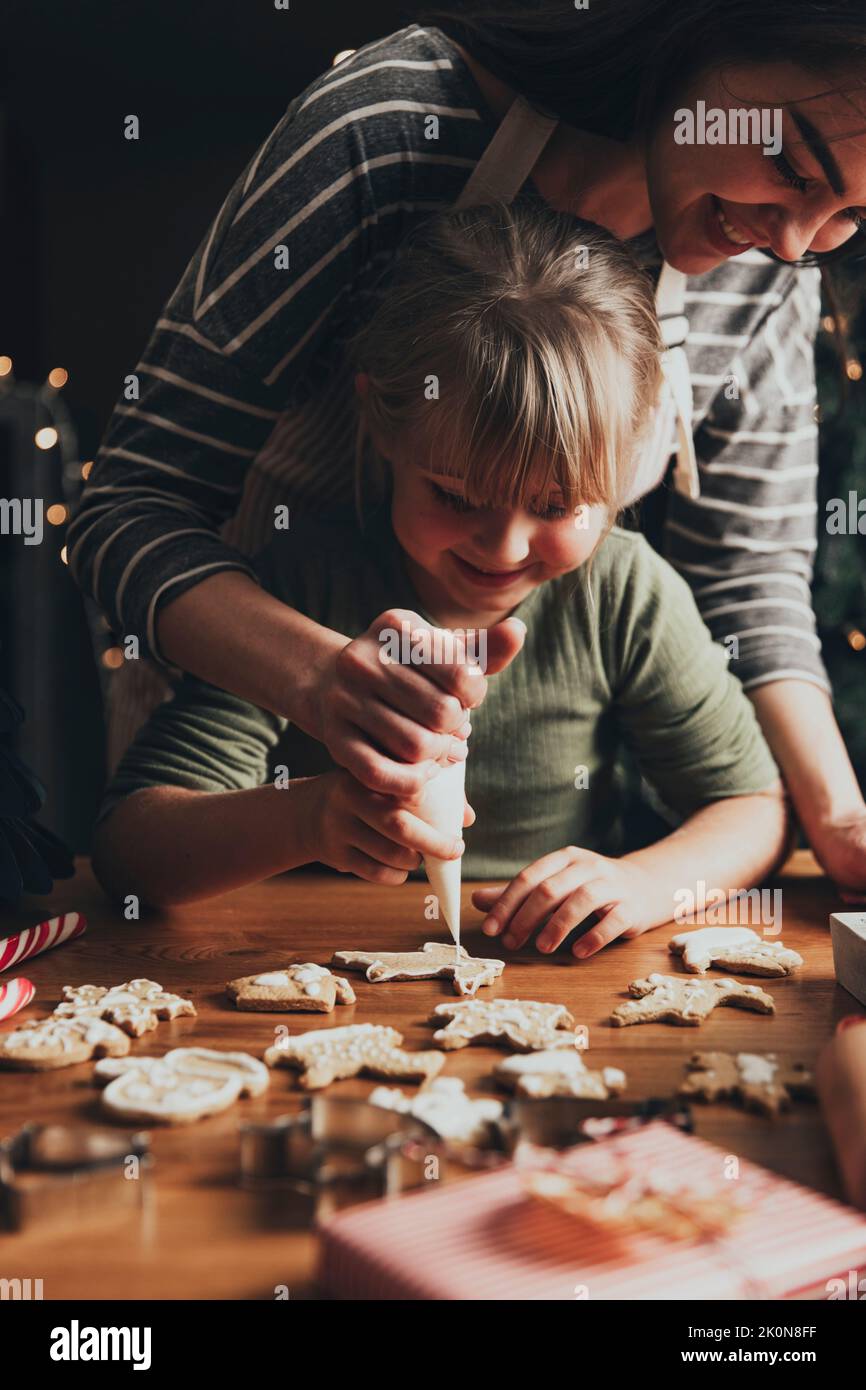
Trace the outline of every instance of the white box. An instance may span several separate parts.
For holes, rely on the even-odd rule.
[[[838,982],[861,1004],[866,1006],[866,912],[831,913],[830,923],[835,973]]]

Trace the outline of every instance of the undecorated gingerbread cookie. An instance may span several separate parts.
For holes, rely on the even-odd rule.
[[[130,1051],[129,1036],[118,1027],[97,1018],[89,1017],[58,1018],[51,1015],[41,1020],[28,1023],[0,1037],[0,1066],[7,1069],[41,1071],[56,1069],[89,1061],[94,1057],[122,1057]]]
[[[408,1114],[424,1122],[443,1138],[482,1147],[491,1139],[491,1127],[502,1118],[503,1106],[498,1100],[486,1098],[472,1098],[466,1095],[463,1081],[459,1078],[439,1076],[414,1095],[408,1096],[400,1089],[381,1086],[374,1089],[368,1098],[369,1103],[404,1114]]]
[[[434,1040],[447,1050],[458,1049],[474,1043],[490,1043],[526,1051],[579,1047],[582,1039],[574,1032],[575,1021],[564,1005],[509,999],[485,1001],[473,999],[443,1003],[434,1009],[434,1021],[442,1018],[451,1020],[434,1034]]]
[[[796,952],[787,948],[780,941],[768,941],[748,928],[707,928],[681,933],[668,942],[671,953],[682,957],[684,968],[690,972],[703,974],[711,967],[766,977],[779,977],[788,975],[803,965],[803,958]]]
[[[239,978],[229,982],[226,987],[227,993],[241,1011],[280,1011],[331,1012],[336,1004],[347,1005],[355,1003],[356,997],[348,981],[331,973],[327,968],[311,963],[303,963]]]
[[[607,1099],[620,1093],[626,1087],[626,1076],[619,1068],[607,1067],[596,1070],[588,1069],[578,1049],[558,1049],[514,1055],[499,1063],[495,1070],[496,1080],[519,1096],[535,1099],[566,1097],[586,1099]]]
[[[611,1015],[611,1023],[616,1026],[653,1022],[662,1022],[697,1027],[718,1005],[730,1005],[768,1014],[776,1011],[772,997],[757,986],[743,984],[732,979],[710,980],[686,979],[653,973],[646,979],[632,982],[628,988],[635,998],[616,1006]]]
[[[170,1020],[182,1016],[195,1016],[196,1010],[191,1001],[163,990],[161,984],[145,979],[137,979],[111,988],[89,985],[75,987],[65,986],[63,992],[66,1000],[53,1011],[56,1018],[86,1017],[100,1018],[117,1026],[133,1037],[139,1037],[155,1028],[160,1020]]]
[[[286,1066],[300,1071],[299,1083],[306,1089],[319,1089],[335,1081],[363,1074],[411,1080],[426,1080],[438,1074],[446,1060],[440,1051],[409,1052],[402,1049],[403,1036],[394,1028],[366,1023],[309,1031],[293,1037],[286,1037],[265,1052],[264,1060],[269,1067]]]
[[[696,1052],[687,1064],[688,1073],[679,1089],[679,1094],[686,1097],[696,1097],[711,1103],[723,1099],[739,1099],[745,1108],[773,1116],[789,1108],[793,1098],[815,1099],[813,1076],[802,1064],[780,1065],[774,1054]]]
[[[189,1123],[227,1109],[243,1095],[258,1096],[269,1086],[269,1075],[262,1063],[248,1054],[193,1047],[173,1049],[160,1058],[144,1057],[109,1059],[96,1064],[93,1079],[106,1085],[101,1098],[102,1107],[113,1116],[127,1121],[175,1125]]]
[[[339,951],[333,956],[332,964],[348,970],[364,970],[369,982],[423,980],[439,977],[453,978],[455,992],[465,996],[474,995],[480,986],[491,984],[505,970],[504,961],[470,957],[463,947],[456,948],[453,944],[428,942],[415,952],[383,952]]]

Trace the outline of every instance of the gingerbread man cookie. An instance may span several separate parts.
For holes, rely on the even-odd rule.
[[[139,1037],[155,1028],[160,1020],[170,1020],[182,1016],[195,1016],[196,1010],[191,1001],[165,991],[160,984],[146,979],[136,979],[130,982],[110,988],[88,985],[75,987],[65,986],[63,992],[66,1000],[53,1011],[56,1018],[92,1017],[102,1019],[117,1026],[133,1037]]]
[[[556,1097],[568,1097],[586,1099],[607,1099],[620,1093],[626,1087],[626,1075],[619,1069],[612,1066],[590,1071],[578,1049],[558,1049],[515,1055],[507,1058],[496,1067],[495,1075],[500,1084],[514,1091],[519,1096],[536,1099]]]
[[[367,980],[374,983],[388,981],[424,980],[439,977],[452,977],[456,993],[466,996],[474,995],[480,986],[491,984],[504,970],[504,961],[470,957],[464,948],[445,943],[428,942],[415,952],[383,952],[339,951],[333,956],[332,964],[348,970],[365,970]]]
[[[0,1067],[16,1070],[45,1071],[82,1063],[94,1057],[122,1057],[130,1051],[129,1037],[125,1032],[111,1024],[94,1017],[59,1018],[51,1015],[41,1020],[27,1023],[0,1037]]]
[[[494,1099],[482,1098],[475,1099],[466,1095],[463,1081],[456,1077],[439,1076],[415,1095],[409,1096],[399,1089],[381,1086],[374,1089],[368,1099],[370,1104],[412,1116],[424,1122],[443,1138],[482,1147],[491,1140],[491,1127],[501,1119],[504,1107],[501,1102]]]
[[[647,979],[632,982],[628,988],[635,998],[619,1005],[613,1010],[610,1020],[615,1027],[650,1022],[665,1022],[687,1026],[698,1026],[718,1005],[731,1005],[766,1014],[776,1011],[772,997],[757,986],[745,985],[731,979],[713,980],[692,980],[652,973]]]
[[[336,1004],[347,1005],[356,1003],[356,996],[348,981],[331,973],[327,968],[311,963],[302,963],[236,979],[226,984],[227,993],[241,1011],[282,1011],[331,1012]]]
[[[142,1057],[104,1060],[96,1064],[93,1079],[107,1084],[101,1098],[102,1108],[112,1116],[130,1122],[184,1124],[224,1111],[243,1095],[258,1096],[269,1086],[269,1075],[262,1063],[248,1054],[192,1047],[173,1049],[160,1058]]]
[[[458,1049],[474,1043],[490,1043],[526,1051],[579,1047],[582,1040],[573,1030],[576,1022],[564,1005],[508,999],[485,1001],[475,999],[443,1003],[434,1009],[434,1020],[441,1018],[449,1019],[449,1023],[434,1034],[434,1040],[447,1050]]]
[[[724,1098],[738,1099],[746,1109],[773,1116],[790,1107],[793,1098],[815,1099],[814,1079],[801,1063],[782,1067],[774,1054],[699,1052],[693,1054],[687,1066],[688,1074],[679,1088],[679,1095],[686,1097],[696,1097],[711,1103]]]
[[[803,965],[803,958],[777,941],[768,941],[748,928],[716,928],[710,927],[678,934],[669,943],[670,953],[681,956],[686,971],[703,974],[712,967],[765,977],[779,977],[788,975]]]
[[[412,1080],[426,1080],[438,1074],[444,1064],[444,1055],[439,1051],[409,1052],[402,1049],[403,1036],[393,1028],[366,1023],[311,1031],[292,1037],[286,1037],[265,1052],[264,1061],[269,1067],[284,1066],[300,1070],[299,1084],[307,1089],[319,1089],[335,1081],[363,1074]]]

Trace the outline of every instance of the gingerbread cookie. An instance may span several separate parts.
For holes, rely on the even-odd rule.
[[[110,988],[88,985],[75,987],[65,986],[63,992],[66,1000],[53,1011],[56,1018],[92,1017],[102,1019],[117,1026],[133,1037],[139,1037],[155,1028],[160,1020],[168,1020],[183,1016],[194,1016],[197,1012],[191,1001],[165,991],[160,984],[146,979],[136,979],[130,982]]]
[[[284,1011],[331,1012],[336,1004],[347,1005],[356,1003],[356,996],[348,981],[331,973],[327,968],[311,963],[303,963],[236,979],[227,983],[226,992],[239,1009],[249,1011]]]
[[[745,985],[731,979],[713,980],[692,980],[652,973],[647,979],[634,981],[628,987],[635,999],[618,1005],[612,1012],[610,1020],[615,1027],[650,1022],[665,1022],[687,1026],[697,1026],[719,1005],[731,1005],[766,1014],[776,1011],[772,997],[757,986]]]
[[[681,933],[670,940],[669,947],[670,953],[681,956],[686,971],[703,974],[712,967],[765,977],[779,977],[788,975],[803,965],[803,959],[798,953],[785,947],[781,942],[766,940],[748,928],[710,928]]]
[[[711,1103],[723,1099],[738,1099],[746,1109],[773,1116],[789,1108],[793,1098],[815,1099],[814,1079],[801,1063],[782,1067],[774,1054],[699,1052],[693,1054],[687,1065],[688,1073],[679,1089],[679,1095],[686,1097],[696,1097]]]
[[[620,1093],[626,1086],[626,1075],[616,1067],[605,1067],[598,1070],[588,1069],[578,1049],[559,1049],[515,1055],[505,1059],[495,1069],[496,1080],[519,1096],[536,1099],[556,1097],[568,1097],[586,1099],[607,1099]]]
[[[442,1003],[434,1011],[434,1019],[445,1018],[451,1021],[434,1034],[434,1040],[447,1050],[458,1049],[474,1043],[488,1043],[528,1051],[575,1047],[580,1046],[580,1037],[573,1032],[575,1021],[564,1005],[506,999],[487,1001],[473,1000]]]
[[[482,1147],[491,1140],[491,1127],[501,1119],[504,1107],[501,1102],[494,1099],[482,1098],[475,1099],[466,1095],[463,1081],[459,1078],[442,1076],[435,1079],[416,1094],[408,1097],[401,1089],[381,1086],[374,1089],[368,1098],[370,1104],[412,1116],[424,1122],[443,1138]]]
[[[284,1066],[300,1070],[299,1084],[307,1089],[319,1089],[336,1081],[364,1073],[385,1077],[426,1080],[438,1074],[444,1064],[444,1055],[439,1051],[409,1052],[402,1050],[403,1036],[393,1028],[366,1023],[311,1031],[292,1037],[286,1037],[265,1052],[264,1060],[269,1067]]]
[[[439,977],[453,978],[456,993],[466,996],[474,995],[481,986],[491,984],[504,970],[504,961],[470,957],[464,948],[445,943],[428,942],[415,952],[382,952],[342,951],[335,953],[331,963],[347,970],[364,970],[368,981],[375,983],[388,981],[424,980]]]
[[[112,1116],[134,1122],[176,1124],[190,1123],[229,1108],[241,1095],[259,1096],[269,1085],[269,1075],[262,1063],[248,1054],[192,1047],[174,1049],[159,1058],[143,1057],[99,1061],[94,1070],[94,1080],[107,1084],[101,1098],[103,1108]]]
[[[94,1057],[122,1057],[130,1051],[130,1042],[126,1032],[98,1018],[88,1017],[59,1018],[51,1015],[44,1019],[26,1024],[0,1037],[0,1067],[17,1070],[45,1071],[82,1063]]]

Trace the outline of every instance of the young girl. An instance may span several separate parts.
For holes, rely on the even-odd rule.
[[[382,660],[384,645],[402,628],[482,629],[493,652],[484,700],[473,709],[466,787],[476,818],[464,854],[467,877],[513,878],[506,890],[478,890],[475,905],[489,910],[484,929],[518,946],[539,926],[538,948],[550,952],[587,917],[597,921],[573,948],[579,956],[672,919],[677,891],[700,879],[726,889],[749,887],[777,865],[786,842],[783,788],[749,702],[705,628],[685,583],[635,534],[614,528],[658,394],[660,344],[650,282],[625,248],[606,232],[542,208],[496,206],[437,215],[421,227],[355,347],[362,422],[379,478],[361,486],[362,516],[293,517],[290,530],[278,533],[257,567],[265,588],[320,624],[352,637],[341,656],[368,698],[346,697],[343,716],[361,734],[403,742],[402,756],[416,769],[426,754],[398,707],[421,687],[428,699],[430,729],[458,727],[439,667]],[[230,694],[187,677],[172,700],[157,710],[123,760],[107,792],[95,843],[95,869],[107,890],[166,905],[204,897],[313,861],[381,883],[402,883],[424,853],[456,858],[463,850],[424,827],[412,807],[421,782],[393,797],[372,791],[305,737],[273,781],[267,762],[285,722]],[[658,843],[620,856],[618,762],[623,747],[631,750],[645,776],[683,823]],[[465,737],[456,739],[451,756],[465,756]]]

